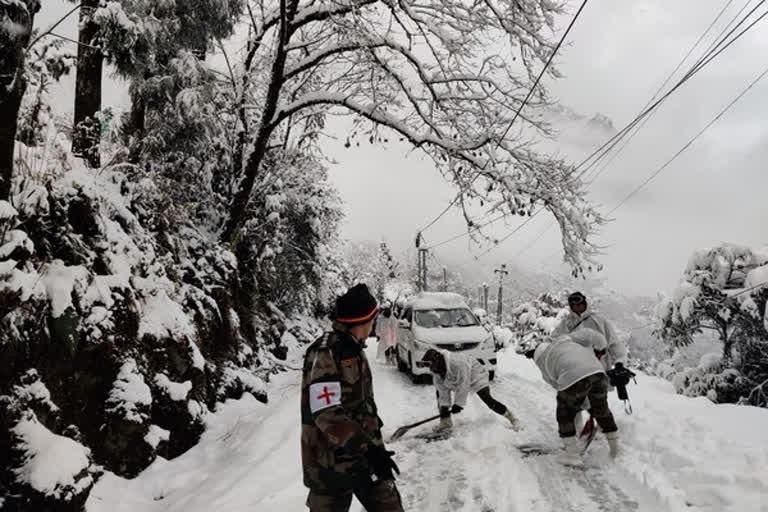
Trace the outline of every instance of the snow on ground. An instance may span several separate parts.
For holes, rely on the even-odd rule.
[[[500,355],[499,371],[492,387],[493,395],[513,409],[524,425],[525,431],[515,434],[502,419],[488,410],[478,399],[471,399],[466,410],[456,417],[453,437],[428,443],[415,435],[430,431],[427,425],[391,444],[402,472],[398,482],[407,511],[526,512],[606,511],[768,512],[768,445],[764,442],[768,426],[768,410],[715,404],[707,400],[677,396],[669,382],[642,375],[628,388],[636,413],[627,417],[613,392],[610,401],[622,433],[626,453],[612,463],[604,439],[598,438],[588,451],[585,470],[561,467],[552,455],[525,456],[516,446],[533,442],[558,450],[554,413],[554,391],[544,384],[534,364],[508,350]],[[306,493],[301,481],[299,442],[299,372],[280,374],[271,385],[269,406],[248,398],[228,402],[208,418],[208,429],[199,445],[173,461],[159,460],[138,477],[130,481],[108,474],[94,487],[87,505],[88,512],[204,512],[302,511]],[[374,363],[374,382],[386,438],[398,426],[435,414],[434,391],[430,385],[415,386],[394,368]],[[376,346],[372,342],[368,356],[373,362]],[[362,510],[356,502],[351,511]]]

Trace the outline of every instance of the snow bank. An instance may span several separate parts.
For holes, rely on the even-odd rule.
[[[766,511],[764,498],[768,492],[768,447],[765,442],[765,434],[768,430],[768,411],[757,408],[724,404],[717,405],[705,398],[688,398],[676,395],[667,383],[651,377],[638,376],[638,386],[632,386],[629,391],[637,414],[631,418],[618,415],[623,438],[627,447],[627,454],[622,458],[620,466],[636,478],[643,480],[670,504],[672,510],[733,511]]]
[[[20,440],[25,453],[23,465],[15,471],[18,479],[45,495],[67,501],[73,496],[79,494],[92,485],[93,479],[87,472],[89,465],[90,450],[69,438],[57,435],[51,432],[38,421],[33,413],[24,418],[14,427],[13,432]]]

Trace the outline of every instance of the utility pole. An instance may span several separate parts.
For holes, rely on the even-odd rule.
[[[488,314],[489,287],[487,283],[483,283],[482,288],[483,289],[482,296],[482,300],[483,308]]]
[[[447,272],[447,267],[443,266],[443,285],[442,290],[445,291],[443,292],[448,291]]]
[[[427,261],[428,249],[419,248],[418,251],[419,258],[418,263],[418,286],[420,291],[428,291],[427,274],[428,276]]]
[[[503,281],[504,275],[510,274],[506,269],[506,264],[502,264],[500,268],[494,270],[494,273],[499,273],[498,301],[497,299],[497,323],[500,327],[502,320],[502,309],[503,287]]]
[[[428,249],[424,248],[421,248],[421,243],[423,239],[421,232],[418,232],[415,241],[415,246],[417,250],[417,287],[419,291],[426,291],[427,285],[427,275],[426,262]]]

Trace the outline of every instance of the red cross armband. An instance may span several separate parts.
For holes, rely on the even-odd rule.
[[[310,409],[313,414],[324,409],[341,404],[341,386],[339,381],[334,382],[319,382],[311,384],[309,390],[309,395]]]

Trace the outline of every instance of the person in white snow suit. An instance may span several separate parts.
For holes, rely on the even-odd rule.
[[[576,330],[586,328],[594,330],[603,335],[606,343],[605,353],[599,357],[606,372],[616,367],[623,368],[627,358],[627,348],[625,343],[617,336],[611,323],[601,315],[593,311],[589,307],[586,296],[580,292],[574,292],[568,298],[570,312],[557,326],[550,335],[554,337],[572,333]]]
[[[607,403],[608,379],[604,367],[596,356],[594,347],[604,346],[604,337],[599,333],[591,329],[580,329],[571,334],[543,339],[535,338],[523,342],[518,346],[516,351],[533,360],[540,369],[543,379],[557,391],[557,404],[556,415],[559,434],[565,445],[566,451],[559,459],[563,464],[577,466],[582,464],[582,445],[576,435],[575,416],[580,412],[585,399],[589,399],[589,411],[604,433],[609,444],[611,457],[619,455],[618,428]]]
[[[440,420],[439,430],[449,430],[453,425],[451,415],[460,413],[466,405],[467,399],[470,392],[475,392],[478,396],[489,408],[509,421],[513,429],[517,431],[521,428],[519,421],[505,405],[491,397],[489,373],[485,365],[473,357],[459,353],[433,349],[429,349],[422,358],[422,362],[429,362],[436,391]],[[451,396],[452,391],[454,395],[452,403]]]
[[[554,337],[571,333],[584,328],[595,330],[604,336],[606,345],[605,349],[596,353],[609,377],[609,384],[615,387],[614,375],[624,373],[624,367],[627,357],[627,348],[625,343],[617,336],[611,323],[601,315],[591,310],[586,297],[582,292],[577,291],[568,296],[568,301],[570,312],[558,325],[551,334]],[[583,416],[580,412],[576,417],[577,430],[581,430],[584,420]],[[581,409],[589,410],[589,402],[587,399]],[[588,338],[578,337],[577,340],[588,340]],[[590,341],[585,341],[587,347]]]
[[[378,362],[391,361],[394,359],[389,355],[394,355],[398,341],[398,321],[392,313],[391,307],[385,305],[376,323],[378,339],[377,358]]]

